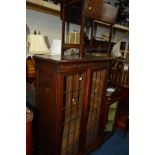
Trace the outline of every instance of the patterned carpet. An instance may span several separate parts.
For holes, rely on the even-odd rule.
[[[97,149],[89,155],[129,155],[129,133],[125,133],[127,134],[125,136],[124,133],[121,131],[123,130],[117,129],[116,128],[114,135]]]

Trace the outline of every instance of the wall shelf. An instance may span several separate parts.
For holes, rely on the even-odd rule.
[[[43,1],[42,5],[41,5],[34,3],[30,2],[27,0],[26,3],[26,8],[32,10],[33,10],[44,13],[49,14],[56,16],[60,16],[60,6],[55,4],[44,1]]]
[[[129,27],[118,24],[114,24],[114,28],[117,29],[124,30],[125,31],[129,31]],[[95,22],[106,26],[109,26],[109,24],[98,21],[95,20]]]
[[[129,31],[129,27],[124,26],[122,25],[116,24],[115,23],[114,28],[122,30]]]

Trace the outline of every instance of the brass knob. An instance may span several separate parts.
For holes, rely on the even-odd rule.
[[[82,77],[80,77],[79,80],[82,80]]]
[[[98,91],[97,87],[95,90],[95,93],[99,92]]]
[[[76,102],[74,98],[72,100],[72,104],[76,104]]]
[[[87,9],[91,10],[93,8],[91,6]]]

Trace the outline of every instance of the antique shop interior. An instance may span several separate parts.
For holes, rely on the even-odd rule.
[[[129,155],[129,0],[26,0],[26,155],[120,155]]]

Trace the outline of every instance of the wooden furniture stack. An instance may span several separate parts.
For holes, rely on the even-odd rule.
[[[82,58],[85,54],[86,56],[86,52],[90,53],[99,51],[104,52],[110,56],[110,52],[112,43],[111,43],[113,28],[117,15],[117,13],[118,9],[106,3],[101,0],[94,0],[96,1],[90,0],[71,0],[69,1],[65,0],[63,1],[62,2],[62,9],[61,13],[62,23],[62,55],[64,55],[64,53],[67,49],[71,48],[75,48],[79,49],[79,57]],[[80,24],[80,44],[68,44],[64,41],[68,33],[66,25],[68,26],[69,24],[70,23]],[[102,41],[104,37],[100,37],[96,36],[96,31],[99,23],[100,26],[105,26],[109,29],[108,36],[108,40],[105,42]]]
[[[105,98],[107,86],[110,65],[112,59],[109,55],[109,48],[106,49],[108,53],[106,57],[95,57],[85,54],[85,50],[83,42],[84,36],[84,25],[83,21],[87,14],[92,23],[96,20],[110,24],[110,28],[114,24],[116,19],[117,9],[112,7],[100,0],[93,1],[89,0],[82,1],[80,0],[64,0],[61,7],[62,9],[61,16],[62,14],[62,55],[58,56],[42,55],[44,56],[34,56],[36,71],[36,106],[39,111],[39,123],[38,127],[39,133],[39,137],[40,153],[47,155],[78,155],[87,154],[99,145],[104,142],[105,138],[104,134],[105,122],[104,110],[105,104]],[[70,19],[65,17],[66,9],[66,5],[74,8],[82,6],[80,22],[81,27],[80,30],[80,45],[65,45],[65,25],[66,20]],[[73,48],[73,47],[79,48],[79,55],[64,55],[65,48]],[[109,6],[112,13],[107,15],[105,11],[109,12]],[[95,49],[96,45],[91,44],[91,48]],[[96,13],[98,7],[100,12]],[[111,39],[110,38],[109,44],[110,46]]]
[[[106,104],[105,109],[107,109],[105,113],[105,118],[107,118],[106,124],[107,123],[108,125],[108,122],[112,124],[111,128],[112,129],[107,132],[105,132],[106,136],[111,135],[113,132],[115,127],[123,129],[123,130],[125,134],[127,130],[128,132],[129,124],[129,62],[125,60],[119,59],[118,59],[112,67],[111,66],[110,73],[108,87],[110,88],[114,88],[116,91],[110,95],[106,95]],[[117,117],[111,121],[110,115],[114,117],[117,113]],[[113,105],[116,104],[115,109],[113,109]],[[112,106],[111,108],[108,106]],[[108,126],[107,124],[106,126]],[[108,116],[110,117],[107,117]]]

